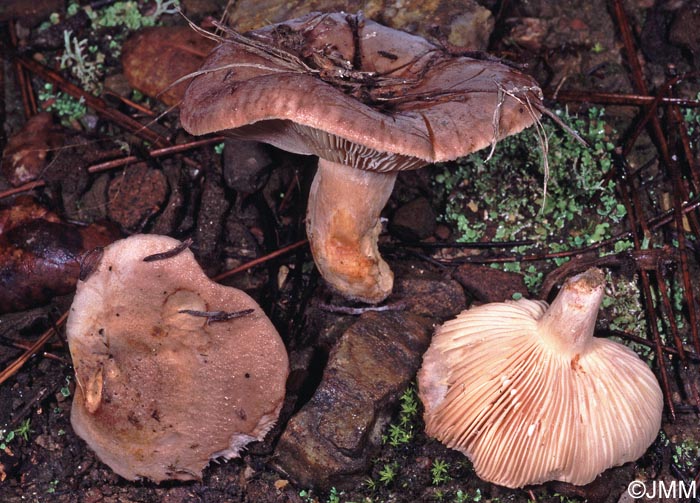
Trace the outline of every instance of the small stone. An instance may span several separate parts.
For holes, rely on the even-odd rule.
[[[258,191],[265,185],[270,173],[269,168],[272,160],[268,152],[268,147],[260,142],[234,139],[225,139],[223,175],[226,185],[235,190],[246,194]]]
[[[166,198],[167,190],[167,181],[161,171],[149,168],[143,162],[128,167],[119,175],[110,182],[108,189],[109,204],[108,211],[109,218],[126,230],[132,232],[141,230],[149,218],[159,211]]]
[[[398,208],[391,219],[390,228],[391,233],[403,240],[410,241],[422,240],[430,236],[435,232],[436,226],[436,215],[427,198],[420,197]]]
[[[333,486],[343,490],[360,482],[370,462],[370,457],[379,444],[381,432],[388,421],[394,404],[415,374],[430,338],[432,322],[409,312],[366,312],[344,333],[331,353],[320,384],[312,398],[289,422],[279,441],[275,454],[277,468],[304,487],[315,486],[327,489]]]
[[[523,277],[519,274],[500,270],[489,267],[472,264],[462,264],[452,275],[474,299],[482,303],[498,302],[502,302],[506,300],[512,300],[514,294],[520,294],[526,296],[528,290],[524,283]]]
[[[473,0],[464,0],[457,2],[450,0],[439,0],[428,2],[421,0],[312,0],[273,0],[262,3],[258,0],[240,0],[228,11],[231,26],[243,32],[269,24],[282,22],[315,11],[330,12],[335,11],[356,12],[361,10],[366,17],[393,28],[407,31],[421,36],[434,38],[434,28],[440,33],[449,44],[468,50],[485,50],[494,27],[494,20],[490,11]]]
[[[441,321],[454,317],[466,308],[466,297],[463,288],[458,282],[436,273],[412,266],[405,269],[397,268],[392,296],[388,299],[389,303],[403,303],[408,311],[423,316],[433,317]]]

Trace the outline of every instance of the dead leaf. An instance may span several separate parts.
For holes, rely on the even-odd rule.
[[[148,220],[161,209],[166,200],[168,193],[168,184],[164,175],[161,171],[149,168],[143,163],[138,163],[125,169],[123,173],[110,181],[108,188],[108,215],[111,220],[119,224],[122,228],[132,232],[141,230]]]
[[[65,140],[61,128],[54,124],[52,114],[43,112],[35,115],[28,120],[22,128],[10,138],[3,153],[2,164],[2,172],[10,183],[14,186],[19,186],[39,178],[51,157],[51,151],[61,146]]]
[[[5,21],[21,19],[27,24],[31,25],[40,21],[46,18],[53,12],[61,11],[65,8],[65,4],[64,0],[34,0],[30,1],[24,0],[4,0],[0,2],[0,21]]]
[[[85,252],[99,246],[105,246],[120,237],[113,229],[97,224],[81,227],[60,222],[54,214],[44,210],[43,215],[40,206],[23,200],[16,208],[0,210],[0,225],[4,218],[5,225],[0,236],[0,312],[18,311],[41,305],[49,301],[55,296],[70,293],[75,288],[80,272],[80,257]]]
[[[199,69],[206,56],[215,44],[212,40],[202,37],[187,26],[176,26],[172,27],[157,27],[140,30],[123,45],[122,62],[125,75],[131,86],[149,96],[158,98],[167,105],[178,105],[188,85],[187,81],[168,89],[168,86],[179,78]]]
[[[512,299],[514,294],[526,295],[528,291],[520,274],[495,269],[491,267],[472,264],[463,264],[458,267],[454,273],[453,276],[476,301],[481,303],[496,302],[501,302]]]
[[[0,208],[0,235],[7,232],[13,228],[36,219],[41,219],[52,222],[59,222],[60,218],[46,208],[38,204],[32,196],[22,195],[15,199],[12,206],[4,208]]]

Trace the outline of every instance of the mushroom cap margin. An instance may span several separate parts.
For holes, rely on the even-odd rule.
[[[246,443],[263,437],[275,423],[283,402],[288,368],[286,350],[274,327],[254,300],[241,291],[214,283],[205,276],[188,249],[169,259],[147,262],[141,260],[146,256],[176,248],[180,241],[163,236],[136,235],[107,246],[96,270],[86,280],[80,282],[67,324],[67,334],[77,382],[71,415],[73,428],[108,466],[126,479],[148,478],[158,482],[168,479],[199,479],[203,468],[215,457],[233,458]],[[206,319],[177,312],[181,309],[234,311],[254,309],[250,315],[228,321],[206,324]]]
[[[194,78],[189,86],[181,107],[181,121],[186,130],[197,135],[220,131],[266,142],[295,153],[317,155],[333,162],[343,162],[364,169],[383,171],[419,168],[428,163],[452,160],[469,154],[533,124],[539,115],[532,105],[541,104],[541,91],[532,78],[501,63],[451,55],[421,38],[365,20],[357,35],[360,40],[370,40],[374,59],[362,52],[362,64],[374,71],[378,66],[394,83],[382,89],[384,95],[410,96],[383,110],[364,103],[325,80],[301,70],[293,70],[232,40],[225,41],[212,51],[201,69],[204,73]],[[336,29],[317,30],[314,47],[345,43],[337,49],[348,62],[355,59],[347,46],[347,32],[350,28],[345,14],[315,14],[303,18],[250,32],[265,41],[274,29],[291,25],[296,29],[330,20],[336,24]],[[371,62],[387,52],[379,50],[375,39],[386,40],[397,63],[393,68],[385,62]],[[498,132],[494,131],[494,116],[499,108]],[[402,50],[416,51],[406,54]]]
[[[487,481],[513,488],[555,479],[580,485],[591,482],[603,470],[639,458],[654,440],[660,428],[663,400],[660,388],[651,370],[627,346],[594,337],[587,352],[573,357],[562,357],[541,344],[537,334],[537,322],[547,307],[547,303],[523,299],[515,302],[487,304],[465,311],[438,329],[418,376],[419,392],[425,406],[426,432],[446,445],[463,453],[471,459],[478,475]]]

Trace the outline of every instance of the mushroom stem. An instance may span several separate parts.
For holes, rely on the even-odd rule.
[[[335,289],[348,297],[368,303],[379,303],[391,293],[394,275],[379,253],[377,242],[381,227],[379,216],[390,196],[397,176],[396,172],[383,173],[359,169],[319,158],[318,169],[310,190],[307,213],[307,233],[314,260],[323,278]]]
[[[603,272],[599,269],[593,268],[569,279],[564,285],[550,306],[539,320],[542,336],[551,347],[562,354],[580,354],[592,339],[598,312],[603,298],[605,279]]]

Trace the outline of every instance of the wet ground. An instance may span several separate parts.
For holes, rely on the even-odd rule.
[[[153,2],[133,2],[142,24],[124,31],[125,13],[114,8],[120,26],[109,26],[109,6],[124,8],[124,2],[94,2],[89,10],[49,0],[34,2],[30,13],[24,1],[2,10],[4,147],[25,155],[32,174],[10,170],[6,149],[0,190],[0,265],[5,293],[0,292],[0,502],[618,502],[634,501],[626,489],[634,479],[653,489],[660,483],[690,485],[700,474],[697,220],[700,113],[697,32],[700,4],[695,1],[479,2],[456,7],[447,2],[366,2],[342,6],[396,27],[433,37],[455,50],[486,50],[513,62],[540,82],[551,110],[558,110],[593,145],[582,149],[553,123],[546,124],[552,147],[551,201],[576,201],[541,214],[543,179],[538,160],[519,164],[537,150],[536,136],[500,146],[490,176],[477,181],[483,161],[458,161],[401,174],[387,209],[379,247],[398,277],[386,311],[366,312],[365,306],[345,301],[327,288],[317,274],[304,239],[304,211],[315,160],[262,146],[217,138],[181,152],[167,151],[173,145],[197,140],[180,130],[176,110],[153,122],[153,111],[166,111],[160,100],[133,93],[113,44],[142,28],[143,18],[154,15]],[[192,239],[195,256],[210,276],[262,259],[258,265],[229,276],[224,282],[245,290],[263,306],[291,353],[288,395],[278,424],[264,440],[250,445],[239,459],[209,465],[200,482],[126,482],[100,462],[69,425],[75,382],[60,318],[70,303],[83,251],[139,231]],[[468,460],[423,434],[422,410],[414,391],[421,344],[432,328],[472,304],[513,298],[513,294],[544,299],[565,277],[595,264],[609,271],[608,299],[599,318],[599,336],[616,337],[648,360],[662,383],[666,402],[661,434],[640,460],[606,471],[587,487],[556,482],[512,491],[480,480]],[[386,371],[386,348],[405,343],[407,356],[391,368],[390,384],[361,407],[371,410],[372,432],[359,440],[345,468],[300,481],[279,450],[283,432],[306,405],[318,403],[319,389],[343,397],[344,385],[323,377],[352,337],[382,334],[389,340],[366,347],[362,363],[352,369],[360,376]],[[182,1],[186,15],[208,27],[207,16],[218,18],[226,11],[235,28],[278,22],[311,9],[339,9],[334,3]],[[197,56],[210,46],[176,38],[158,51],[138,54],[138,69],[165,58],[169,47]],[[337,415],[324,419],[342,434],[358,427],[354,414],[342,413],[350,398],[335,402]],[[66,35],[85,41],[85,65],[75,60],[60,66]],[[53,116],[18,135],[28,116],[45,109]],[[77,100],[66,100],[70,85],[101,100],[88,99],[86,111]],[[184,25],[182,17],[165,14],[157,21],[169,26]],[[29,357],[28,348],[45,333],[51,338]],[[637,64],[629,64],[629,45],[634,44]],[[40,241],[44,248],[15,245]]]

